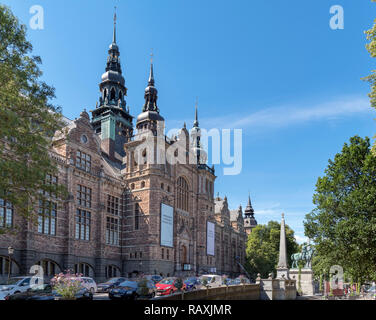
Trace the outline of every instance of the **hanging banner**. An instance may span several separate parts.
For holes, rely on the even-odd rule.
[[[160,245],[163,246],[169,247],[173,247],[173,207],[170,206],[162,203],[161,206],[161,214],[160,221],[161,219],[160,230]]]
[[[215,227],[214,223],[208,221],[207,224],[207,255],[215,256]]]

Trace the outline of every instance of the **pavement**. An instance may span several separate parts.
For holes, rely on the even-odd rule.
[[[95,293],[93,297],[93,300],[109,300],[108,293]]]

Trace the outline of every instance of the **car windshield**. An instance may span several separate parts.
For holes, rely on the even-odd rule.
[[[106,283],[115,283],[119,281],[120,280],[122,279],[119,278],[113,278],[109,279]]]
[[[202,282],[206,281],[205,280],[209,283],[212,281],[213,277],[207,277],[203,276],[205,277],[201,277],[200,281]]]
[[[22,281],[22,278],[11,278],[0,282],[0,285],[13,285],[17,284],[21,279]]]
[[[123,287],[137,288],[138,286],[137,282],[131,281],[125,281],[123,282],[118,286]]]
[[[375,291],[376,290],[376,286],[372,286],[367,290],[370,291]]]
[[[164,279],[159,282],[161,284],[173,284],[174,279],[170,278],[166,278],[168,279]]]

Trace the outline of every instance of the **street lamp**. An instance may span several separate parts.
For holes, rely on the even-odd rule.
[[[9,263],[8,264],[8,282],[9,282],[11,271],[11,263],[12,261],[11,256],[13,255],[14,251],[14,250],[10,245],[8,248]]]

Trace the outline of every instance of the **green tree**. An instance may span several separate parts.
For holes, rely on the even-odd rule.
[[[306,216],[304,223],[306,235],[314,241],[316,252],[312,262],[315,273],[328,276],[330,267],[334,265],[341,265],[347,278],[353,278],[358,282],[362,282],[367,279],[375,279],[376,261],[376,159],[371,150],[369,138],[362,139],[357,136],[350,138],[350,144],[345,143],[341,152],[335,155],[334,160],[330,160],[323,177],[319,177],[316,186],[316,192],[313,197],[313,202],[317,207]]]
[[[259,225],[254,228],[248,238],[246,252],[246,266],[251,276],[255,279],[258,273],[260,273],[262,277],[267,277],[272,271],[275,276],[279,257],[280,227],[280,223],[271,220],[267,225]],[[294,231],[286,225],[286,241],[288,261],[289,266],[291,266],[291,255],[298,251],[298,245],[294,237]]]
[[[13,205],[15,213],[26,218],[34,217],[37,202],[45,194],[52,192],[63,194],[63,187],[56,188],[45,183],[47,174],[56,174],[57,170],[55,163],[51,160],[48,150],[51,145],[53,134],[62,127],[62,117],[60,113],[60,109],[55,107],[51,102],[54,97],[54,89],[39,79],[42,73],[38,66],[42,63],[40,57],[31,56],[32,44],[26,40],[26,27],[20,23],[8,7],[0,4],[0,199],[4,199]],[[8,232],[9,228],[2,228],[3,222],[0,226],[0,233]]]
[[[365,45],[372,58],[376,58],[376,18],[372,27],[372,28],[366,31],[365,30],[366,37],[369,42]],[[369,94],[372,108],[376,108],[376,70],[372,70],[370,75],[369,76],[364,78],[363,80],[365,80],[369,82],[371,87],[371,91]],[[376,153],[376,144],[375,146],[374,144],[372,152]],[[372,2],[376,2],[376,0],[371,0]]]

